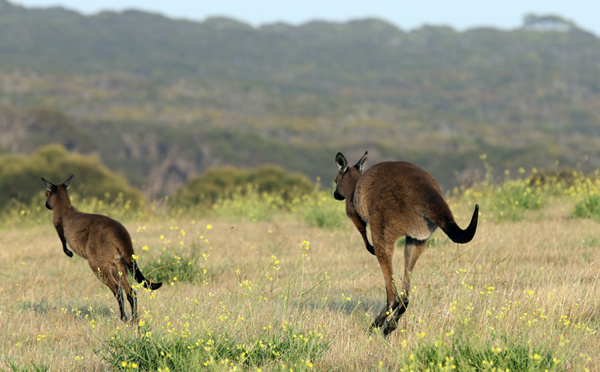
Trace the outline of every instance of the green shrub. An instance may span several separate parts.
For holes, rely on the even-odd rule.
[[[306,362],[318,360],[328,349],[329,344],[320,333],[314,331],[306,332],[302,328],[287,325],[282,327],[271,327],[259,334],[247,339],[240,334],[229,335],[225,331],[214,332],[208,329],[192,334],[182,336],[177,334],[160,336],[150,332],[139,336],[132,332],[124,335],[112,336],[105,342],[102,352],[103,358],[116,370],[163,370],[180,371],[219,370],[253,369],[268,366],[280,366],[274,370],[282,369],[283,364],[294,370],[306,370]]]
[[[258,186],[248,184],[245,187],[239,186],[227,196],[220,197],[213,203],[210,212],[214,217],[224,218],[231,221],[238,221],[244,219],[252,221],[271,221],[276,214],[289,210],[289,204],[282,195],[275,192],[268,193],[259,191]]]
[[[126,200],[135,205],[141,203],[144,199],[140,191],[129,186],[125,179],[106,168],[97,156],[88,156],[67,152],[63,147],[56,145],[51,145],[40,148],[36,153],[29,156],[25,156],[10,154],[0,156],[0,207],[6,206],[11,200],[21,203],[28,204],[37,196],[44,194],[44,186],[39,178],[43,177],[56,184],[60,184],[72,174],[75,176],[70,189],[87,198],[96,198],[112,202],[118,199]]]
[[[502,220],[516,221],[524,219],[526,211],[537,210],[541,207],[544,196],[540,189],[535,187],[529,186],[525,180],[507,180],[496,190],[490,196],[492,200],[492,208],[496,213],[497,219]]]
[[[512,180],[508,179],[498,185],[493,185],[487,182],[477,184],[470,188],[462,191],[460,197],[466,204],[470,205],[479,204],[481,209],[481,213],[492,217],[498,221],[519,221],[525,219],[529,212],[539,210],[545,207],[544,201],[549,197],[546,187],[539,187],[534,185],[530,185],[528,181],[522,179]]]
[[[554,187],[558,184],[562,185],[567,187],[577,183],[580,180],[581,176],[577,171],[571,169],[565,168],[559,169],[547,169],[539,170],[533,173],[529,178],[529,184],[538,186],[549,185],[550,187]]]
[[[336,201],[333,197],[333,191],[326,191],[305,195],[299,200],[295,208],[309,226],[316,226],[322,228],[339,228],[349,223],[345,210],[345,202]]]
[[[600,195],[596,194],[594,195],[590,195],[585,197],[574,206],[573,216],[583,218],[590,218],[600,222]]]
[[[201,282],[206,278],[207,270],[199,264],[201,256],[199,247],[194,244],[189,251],[175,248],[175,249],[166,248],[156,260],[145,265],[144,272],[152,273],[151,276],[154,281],[165,282]]]
[[[415,348],[405,359],[404,363],[407,370],[480,371],[494,370],[499,371],[563,371],[565,367],[556,363],[556,357],[549,347],[533,346],[522,340],[505,337],[497,342],[498,346],[494,346],[478,342],[472,336],[467,339],[456,336],[451,340],[440,339],[433,343],[424,343]]]
[[[315,189],[315,185],[304,175],[297,173],[289,173],[282,167],[266,165],[252,170],[243,170],[232,167],[217,168],[210,170],[204,175],[191,179],[188,184],[178,189],[171,199],[170,204],[174,207],[191,204],[196,205],[213,203],[224,198],[229,198],[234,194],[245,193],[249,186],[253,186],[258,193],[274,193],[281,196],[286,200],[311,192]]]

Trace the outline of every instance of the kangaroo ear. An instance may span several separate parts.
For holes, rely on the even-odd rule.
[[[355,166],[358,170],[362,173],[363,170],[367,159],[368,151],[365,152],[365,153],[357,163]]]
[[[73,177],[73,175],[71,175],[63,184],[63,185],[67,190],[70,187],[71,181]]]
[[[41,179],[45,186],[48,191],[52,191],[51,190],[54,185],[50,182],[44,178],[42,177]]]
[[[348,168],[348,164],[346,159],[342,153],[337,153],[335,160],[336,163],[338,167],[338,169],[340,173],[344,173],[347,169]]]

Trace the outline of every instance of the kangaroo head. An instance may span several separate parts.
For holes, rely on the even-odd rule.
[[[44,184],[46,188],[46,196],[47,198],[45,206],[50,210],[53,210],[53,206],[54,207],[60,203],[65,203],[70,204],[69,198],[67,190],[69,188],[73,175],[71,175],[67,180],[60,185],[55,185],[42,177],[41,179]]]
[[[335,179],[336,187],[334,194],[334,198],[337,200],[343,200],[351,195],[363,171],[367,158],[368,151],[367,151],[353,167],[349,167],[346,159],[342,153],[338,153],[335,159],[339,172]]]

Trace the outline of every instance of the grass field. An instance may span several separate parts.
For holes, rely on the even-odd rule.
[[[515,196],[540,200],[530,203],[507,199],[516,186],[508,184],[498,189],[469,190],[449,199],[459,225],[466,226],[475,201],[481,204],[480,225],[472,243],[456,246],[438,229],[412,275],[411,303],[397,330],[386,339],[367,328],[384,303],[383,278],[377,260],[366,251],[359,235],[343,212],[343,206],[326,194],[298,201],[285,211],[263,212],[270,209],[251,197],[220,205],[214,210],[199,209],[197,214],[148,212],[129,215],[124,221],[134,240],[139,265],[147,277],[164,281],[163,287],[153,292],[138,288],[140,325],[124,325],[118,318],[118,304],[107,288],[97,280],[84,259],[65,256],[51,222],[51,212],[37,207],[6,212],[0,236],[0,370],[12,371],[201,370],[301,371],[306,370],[363,370],[600,371],[599,304],[600,225],[596,218],[574,218],[575,205],[594,193],[588,188],[547,192],[517,189]],[[396,282],[400,282],[403,255],[401,246],[395,256]],[[81,211],[92,211],[75,201]]]

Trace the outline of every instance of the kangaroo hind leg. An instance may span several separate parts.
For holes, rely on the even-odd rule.
[[[105,284],[111,291],[115,297],[118,303],[120,312],[120,317],[122,321],[127,322],[128,318],[125,311],[124,292],[123,288],[115,278],[115,275],[113,275],[113,269],[111,264],[104,264],[104,265],[96,263],[94,259],[90,257],[89,263],[92,270],[101,282]],[[117,278],[119,277],[117,274]]]
[[[388,334],[397,328],[398,320],[405,312],[409,304],[410,276],[418,259],[425,249],[427,240],[419,240],[406,236],[404,252],[404,270],[402,287],[402,291],[400,295],[400,304],[396,309],[391,319],[387,321],[384,330],[384,334]]]
[[[132,311],[132,315],[130,320],[133,322],[137,322],[137,298],[136,293],[129,281],[127,274],[127,270],[125,266],[122,262],[119,262],[114,265],[115,266],[112,271],[113,276],[120,287],[124,292],[130,305]],[[119,303],[123,303],[123,307],[125,306],[123,301]]]
[[[132,311],[132,316],[130,320],[135,323],[138,321],[137,300],[137,295],[135,291],[128,280],[126,276],[123,282],[123,288],[125,292]]]
[[[374,242],[375,243],[375,247],[380,248],[375,250],[384,278],[386,293],[386,305],[375,319],[370,328],[372,329],[381,327],[384,324],[387,317],[394,312],[400,303],[400,297],[394,282],[393,275],[393,250],[394,244],[377,247],[378,244]],[[387,332],[387,326],[384,332],[385,337],[391,330]]]

